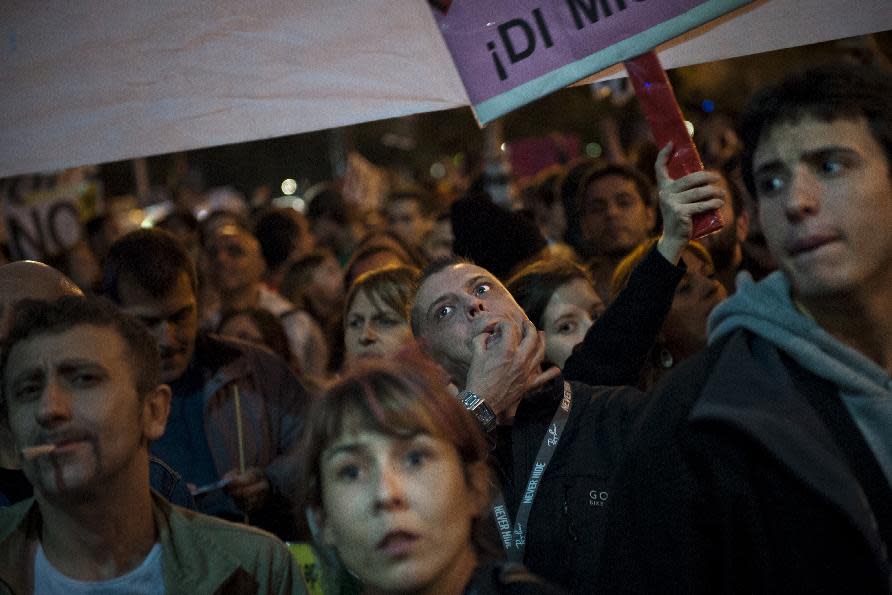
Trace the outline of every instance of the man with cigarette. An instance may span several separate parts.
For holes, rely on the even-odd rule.
[[[788,78],[753,97],[741,119],[744,179],[756,202],[767,245],[781,269],[757,283],[739,277],[737,292],[712,312],[708,348],[666,377],[618,474],[596,592],[625,594],[818,593],[889,594],[892,578],[892,188],[892,75],[865,67],[840,65],[820,67]]]
[[[165,432],[151,444],[151,452],[166,461],[194,487],[198,511],[230,520],[242,520],[271,531],[285,539],[293,539],[297,524],[291,497],[296,491],[297,459],[291,451],[298,437],[308,396],[286,363],[264,349],[198,332],[197,274],[189,255],[175,237],[160,229],[137,230],[119,239],[110,249],[105,265],[102,286],[104,295],[147,325],[159,344],[162,360],[161,378],[172,390],[171,415]]]
[[[28,300],[19,304],[0,359],[2,386],[0,411],[24,460],[24,470],[34,487],[35,497],[0,510],[0,592],[57,594],[78,592],[129,593],[191,592],[196,593],[302,593],[306,591],[296,565],[284,545],[269,534],[177,508],[150,490],[148,443],[163,434],[170,406],[170,389],[160,382],[160,359],[156,343],[142,325],[106,302],[93,298],[64,297],[54,302]]]
[[[75,283],[59,271],[41,262],[25,260],[13,262],[0,267],[0,342],[6,337],[11,313],[17,302],[23,299],[55,300],[65,296],[83,297],[83,293]],[[11,445],[8,430],[0,422],[0,506],[20,501],[31,496],[33,492],[32,487],[22,471],[19,457]],[[153,489],[175,504],[194,509],[193,499],[179,476],[159,459],[152,457],[150,461],[150,482]]]
[[[82,291],[69,279],[56,269],[35,261],[19,261],[0,266],[0,341],[6,336],[12,309],[18,301],[24,298],[47,299],[56,299],[65,295],[83,295]],[[22,483],[20,472],[7,472],[18,468],[17,458],[11,446],[9,434],[0,423],[0,500],[23,491],[31,492],[26,482]]]

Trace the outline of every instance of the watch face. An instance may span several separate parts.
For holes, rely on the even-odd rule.
[[[470,410],[474,410],[477,405],[481,402],[481,398],[477,395],[473,393],[468,392],[464,397],[462,402],[466,408]]]

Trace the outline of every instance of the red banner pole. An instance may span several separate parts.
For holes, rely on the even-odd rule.
[[[624,65],[634,86],[639,102],[659,148],[671,141],[674,149],[667,164],[668,174],[674,179],[704,169],[699,153],[688,131],[669,80],[655,52],[651,51],[630,60],[624,61]],[[720,213],[716,210],[693,215],[692,239],[696,239],[718,231],[723,227],[723,222]]]

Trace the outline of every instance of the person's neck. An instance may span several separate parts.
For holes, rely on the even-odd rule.
[[[260,297],[260,285],[255,283],[229,292],[220,294],[221,304],[224,310],[242,310],[257,307]]]
[[[54,568],[70,578],[85,581],[108,580],[127,573],[142,564],[155,542],[157,533],[153,516],[147,469],[145,485],[128,487],[129,497],[122,497],[120,491],[102,486],[99,491],[72,503],[71,498],[55,503],[38,494],[37,498],[43,520],[41,542],[45,555]]]
[[[836,295],[807,299],[797,299],[797,304],[823,328],[840,341],[871,359],[892,375],[892,342],[888,341],[892,334],[892,302],[889,297],[892,293],[892,282],[889,287],[876,288],[862,287],[846,295]]]

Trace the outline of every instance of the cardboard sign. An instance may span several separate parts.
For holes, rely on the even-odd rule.
[[[484,124],[510,111],[610,66],[646,52],[666,41],[748,3],[751,0],[489,0],[453,0],[446,11],[431,3],[431,9],[461,77],[479,123]]]
[[[40,260],[57,254],[66,250],[78,242],[83,236],[82,221],[86,212],[99,193],[96,183],[88,181],[63,184],[48,189],[30,192],[22,196],[4,197],[4,206],[7,236],[12,256],[16,259],[35,259]]]
[[[384,198],[388,191],[388,182],[385,172],[373,164],[360,154],[356,152],[350,152],[347,157],[347,165],[344,178],[343,193],[344,198],[349,204],[359,206],[364,210],[376,210],[382,206]]]

